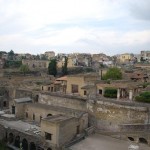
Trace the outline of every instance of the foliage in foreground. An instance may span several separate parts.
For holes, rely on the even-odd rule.
[[[113,88],[106,88],[104,93],[104,97],[113,98],[117,98],[117,89]]]
[[[140,95],[135,97],[135,100],[139,102],[143,102],[150,103],[150,92],[148,91],[146,92],[144,92],[140,94]]]

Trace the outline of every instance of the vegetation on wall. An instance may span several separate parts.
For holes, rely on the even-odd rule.
[[[26,74],[27,73],[30,71],[28,65],[21,65],[20,70],[25,76]]]
[[[11,60],[7,60],[6,62],[5,60],[4,68],[18,68],[22,65],[22,61],[17,61]]]
[[[113,88],[106,88],[104,92],[104,97],[113,98],[117,98],[117,89]]]
[[[148,90],[147,92],[143,92],[138,96],[135,97],[135,100],[139,102],[143,102],[150,103],[150,92]]]
[[[122,73],[120,69],[115,67],[111,68],[109,68],[109,70],[105,73],[107,74],[103,75],[102,79],[105,80],[112,79],[113,80],[117,80],[122,79]]]

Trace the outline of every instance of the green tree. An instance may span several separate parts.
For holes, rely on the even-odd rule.
[[[103,75],[102,79],[105,80],[112,79],[113,80],[117,80],[122,79],[122,73],[120,69],[115,67],[111,68],[107,71],[105,75]]]
[[[20,70],[24,75],[28,72],[30,71],[28,65],[23,65],[25,64],[21,65]]]
[[[56,76],[57,74],[57,60],[56,59],[52,59],[49,64],[48,68],[48,72],[51,76],[52,75]]]
[[[14,58],[15,54],[13,50],[12,49],[9,53],[8,51],[8,59],[10,60],[14,60]]]
[[[67,64],[68,66],[68,57],[65,56],[65,60],[63,65],[62,66],[62,75],[67,75],[68,71]]]

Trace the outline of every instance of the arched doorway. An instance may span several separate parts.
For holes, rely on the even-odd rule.
[[[131,141],[134,141],[134,138],[133,137],[129,137],[127,138]]]
[[[49,150],[53,150],[50,148],[46,149]]]
[[[16,136],[14,144],[14,146],[20,148],[20,136]]]
[[[22,149],[24,150],[28,150],[28,143],[26,139],[23,139],[22,142]]]
[[[10,145],[11,144],[12,144],[14,140],[14,136],[13,133],[9,133],[8,141]]]
[[[144,138],[139,138],[139,142],[144,144],[148,144],[148,141]]]
[[[34,142],[31,142],[30,145],[30,150],[36,150],[36,147]]]
[[[52,116],[52,114],[48,114],[47,117]]]

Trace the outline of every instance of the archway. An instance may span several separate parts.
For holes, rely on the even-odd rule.
[[[52,116],[52,114],[48,114],[47,117]]]
[[[139,138],[139,142],[141,143],[148,144],[148,141],[144,138]]]
[[[22,149],[24,150],[28,150],[28,143],[26,139],[23,139],[22,142]]]
[[[30,145],[30,150],[36,150],[36,147],[34,142],[31,142]]]
[[[133,137],[129,137],[127,138],[131,141],[134,141],[134,138]]]
[[[9,133],[9,137],[8,140],[9,144],[13,143],[14,139],[14,137],[13,133]]]
[[[46,149],[49,150],[53,150],[50,148]]]
[[[14,144],[14,146],[20,148],[20,136],[16,136]]]

